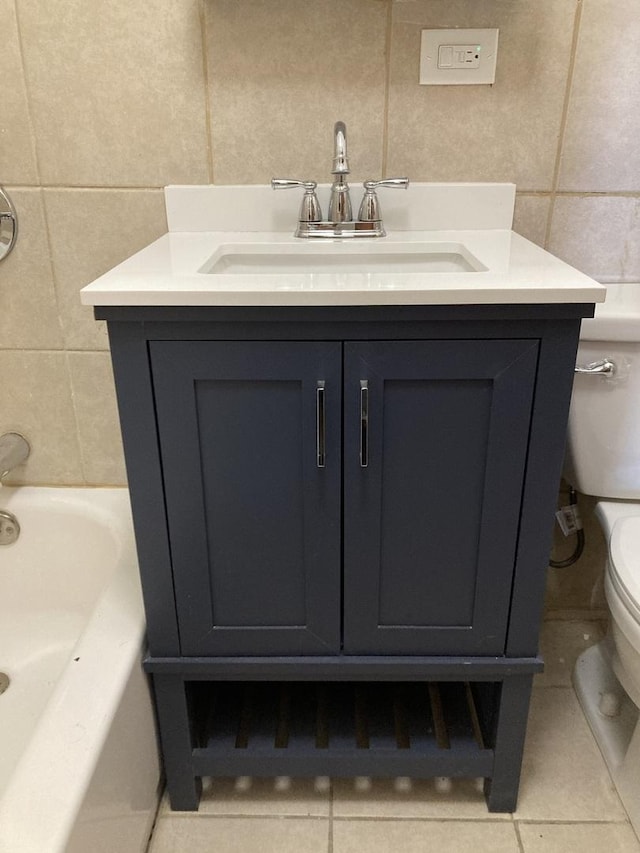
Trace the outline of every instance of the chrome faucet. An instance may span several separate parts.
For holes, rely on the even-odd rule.
[[[26,461],[30,453],[30,446],[26,439],[21,435],[17,433],[6,433],[0,437],[0,481],[12,471],[16,467]]]
[[[350,190],[346,177],[350,172],[347,150],[346,123],[339,121],[334,124],[334,152],[332,173],[333,181],[330,191],[330,199],[327,220],[323,220],[320,206],[316,193],[317,183],[313,181],[303,181],[279,178],[272,178],[271,185],[273,189],[287,189],[300,186],[305,190],[300,211],[298,225],[295,236],[304,238],[319,237],[332,238],[377,237],[385,236],[386,232],[383,225],[379,201],[375,190],[380,187],[399,188],[407,189],[409,182],[408,178],[395,178],[376,181],[366,181],[363,185],[365,192],[360,206],[357,221],[353,219]]]

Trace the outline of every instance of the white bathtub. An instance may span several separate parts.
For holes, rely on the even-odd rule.
[[[10,686],[0,697],[0,853],[139,853],[145,850],[157,806],[159,770],[153,715],[147,684],[140,665],[144,633],[144,623],[127,491],[123,489],[0,488],[0,508],[15,513],[22,530],[16,543],[0,547],[0,670],[11,678]]]

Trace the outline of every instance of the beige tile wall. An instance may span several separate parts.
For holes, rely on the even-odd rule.
[[[283,0],[153,0],[140,5],[123,0],[68,0],[63,5],[37,0],[0,0],[3,25],[0,77],[11,82],[0,101],[0,179],[14,199],[20,218],[20,238],[14,255],[0,266],[0,429],[24,429],[35,447],[31,461],[13,476],[15,482],[121,484],[125,479],[105,331],[77,301],[80,287],[166,230],[161,188],[168,183],[265,182],[275,173],[304,178],[327,178],[333,121],[346,120],[355,179],[406,173],[415,180],[509,180],[518,184],[515,229],[603,281],[640,280],[640,77],[636,72],[635,44],[640,40],[637,0],[333,0],[317,3]],[[429,27],[500,27],[497,79],[493,87],[424,87],[417,84],[420,29]],[[587,597],[568,594],[567,608]]]

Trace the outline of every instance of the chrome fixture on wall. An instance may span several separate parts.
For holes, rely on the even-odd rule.
[[[605,356],[602,360],[596,361],[584,366],[576,365],[574,372],[578,374],[591,375],[596,375],[609,377],[613,377],[617,371],[617,367],[615,362]]]
[[[22,435],[13,432],[4,434],[0,438],[0,481],[16,467],[26,461],[30,453],[30,445]],[[0,546],[11,545],[18,539],[20,532],[20,526],[16,517],[10,512],[6,510],[0,510]],[[0,693],[2,692],[1,673],[0,674]]]
[[[0,546],[11,545],[18,539],[20,532],[20,526],[16,517],[8,511],[4,510],[0,510]],[[0,693],[3,692],[1,688],[2,687],[1,680],[2,673],[0,673]]]
[[[10,252],[15,244],[18,233],[18,222],[16,210],[6,192],[0,186],[0,260],[4,259]]]
[[[273,189],[287,189],[295,187],[303,187],[305,191],[299,215],[298,227],[294,236],[308,238],[315,237],[338,238],[367,237],[383,237],[386,233],[383,224],[376,189],[381,187],[406,189],[410,183],[407,177],[363,182],[365,192],[360,206],[357,220],[353,220],[349,186],[346,177],[350,172],[347,150],[347,140],[346,125],[341,120],[334,124],[334,151],[328,220],[323,220],[320,206],[316,193],[317,182],[311,181],[303,181],[280,178],[272,178],[271,185]]]
[[[30,446],[27,440],[20,433],[11,432],[5,434],[0,437],[0,481],[16,467],[26,461],[30,453]]]

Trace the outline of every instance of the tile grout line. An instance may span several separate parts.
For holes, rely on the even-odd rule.
[[[514,830],[516,837],[518,845],[519,853],[526,853],[519,829],[519,823],[517,820],[513,819]]]
[[[580,819],[571,820],[535,818],[520,818],[515,821],[523,825],[546,825],[569,826],[581,825],[590,826],[631,826],[630,821],[621,819],[613,820],[596,819],[594,820]]]
[[[334,830],[334,782],[333,777],[330,777],[329,800],[329,816],[328,839],[328,853],[333,853],[334,847],[333,828]]]
[[[622,191],[610,191],[568,190],[564,191],[540,190],[526,190],[517,190],[517,196],[538,197],[542,198],[554,196],[566,198],[606,198],[610,197],[621,198],[640,198],[640,191],[634,190]]]
[[[388,0],[387,12],[385,30],[385,69],[384,80],[383,103],[382,142],[382,152],[381,175],[383,179],[387,177],[388,155],[389,141],[388,137],[389,115],[390,89],[391,61],[391,50],[393,15],[393,0]]]
[[[13,0],[13,5],[21,69],[24,83],[31,147],[39,188],[42,186],[42,179],[41,168],[34,122],[31,89],[26,68],[22,29],[17,0]]]
[[[202,52],[205,106],[205,125],[207,137],[207,160],[209,183],[214,184],[214,168],[213,145],[211,100],[209,73],[209,65],[207,31],[207,8],[204,0],[200,0],[198,10],[200,21]]]
[[[567,74],[567,80],[558,136],[558,143],[552,179],[551,194],[543,246],[546,250],[549,244],[556,199],[558,192],[558,187],[561,163],[573,83],[582,12],[582,0],[577,0],[574,18],[573,31],[569,66]]]
[[[158,802],[146,846],[144,853],[152,853],[152,847],[154,835],[160,819],[160,816],[164,794],[163,785],[160,788]]]
[[[107,184],[80,184],[58,183],[48,183],[44,182],[40,183],[10,182],[2,184],[7,189],[15,191],[49,191],[53,190],[63,192],[72,192],[76,191],[89,192],[108,192],[112,191],[123,192],[138,192],[142,191],[153,192],[161,192],[165,189],[164,185],[153,185],[133,184],[129,185]]]
[[[181,812],[165,810],[162,814],[158,813],[158,820],[182,821],[187,822],[195,819],[199,821],[238,820],[263,820],[276,822],[281,821],[299,821],[319,823],[328,821],[327,815],[317,814],[271,814],[256,812],[244,813],[223,811],[216,813],[197,811],[198,812],[187,811]]]
[[[43,183],[37,186],[25,184],[17,188],[30,189],[41,189],[45,191],[55,190],[62,192],[72,192],[76,191],[87,192],[109,192],[113,191],[122,192],[138,192],[142,191],[151,192],[162,192],[165,186],[155,185],[116,185],[100,184],[100,185],[56,183]]]
[[[443,815],[439,816],[435,815],[427,817],[422,817],[417,815],[411,816],[395,816],[353,815],[345,815],[343,816],[336,816],[332,819],[340,823],[351,822],[384,823],[384,822],[405,823],[413,822],[429,824],[430,823],[455,823],[493,825],[507,825],[514,822],[511,818],[458,817],[454,817]]]
[[[90,480],[87,475],[87,463],[86,452],[80,434],[79,410],[77,402],[76,385],[75,387],[74,376],[70,360],[69,353],[65,349],[64,354],[65,364],[74,419],[75,429],[76,448],[80,465],[80,472],[85,486],[89,484]]]
[[[110,350],[81,349],[60,347],[56,349],[49,347],[16,347],[12,346],[8,347],[0,346],[0,352],[27,352],[53,355],[56,354],[103,354],[108,355]]]
[[[47,200],[46,196],[42,188],[40,188],[40,201],[44,224],[45,237],[47,245],[47,258],[51,284],[54,298],[58,324],[62,346],[61,350],[54,350],[57,351],[67,352],[67,332],[63,318],[63,307],[61,295],[61,285],[56,268],[54,253],[54,242],[52,238]]]
[[[198,821],[234,820],[301,821],[318,823],[328,821],[342,823],[360,822],[365,823],[418,823],[425,824],[440,823],[475,824],[499,826],[515,822],[509,818],[486,818],[438,816],[434,815],[430,817],[411,816],[405,817],[354,815],[334,816],[331,802],[329,817],[321,814],[273,814],[250,812],[252,813],[209,813],[197,812]],[[568,821],[534,820],[520,820],[519,823],[564,824],[601,824],[605,825],[616,824],[627,825],[628,821],[586,821],[582,820]],[[159,809],[158,820],[188,821],[194,818],[193,812],[166,812],[161,814]],[[334,853],[331,846],[329,853]],[[333,838],[331,833],[331,844]]]

